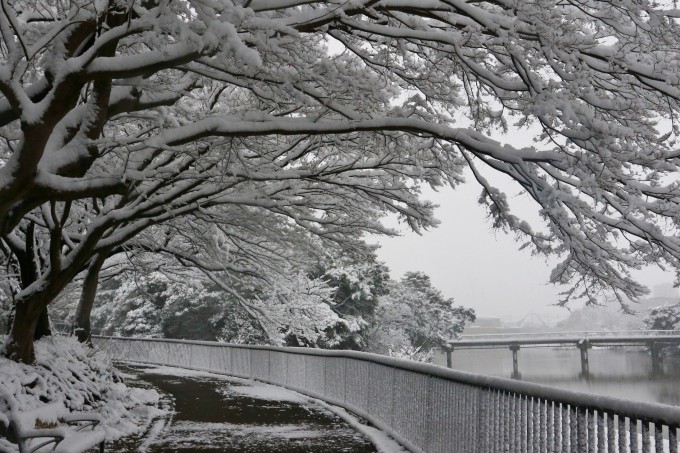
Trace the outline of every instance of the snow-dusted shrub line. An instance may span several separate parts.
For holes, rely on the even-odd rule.
[[[499,377],[464,372],[429,364],[362,352],[339,350],[324,350],[308,348],[280,347],[257,345],[229,344],[215,342],[162,339],[110,337],[96,337],[101,340],[110,339],[120,341],[173,343],[185,345],[197,345],[224,348],[273,351],[299,355],[346,358],[378,364],[401,370],[409,371],[476,387],[572,406],[584,410],[592,410],[673,426],[680,426],[680,407],[656,403],[635,401],[557,388],[549,386]],[[181,366],[185,368],[214,372],[248,378],[255,378],[250,375],[240,375],[207,368],[197,368],[189,366]],[[345,407],[346,405],[295,387],[287,387],[306,394]],[[349,408],[371,422],[371,416]],[[167,363],[153,362],[160,364]]]
[[[105,356],[97,351],[87,349],[73,337],[55,336],[36,341],[36,363],[29,365],[12,361],[0,355],[0,432],[7,429],[11,421],[22,423],[30,429],[37,419],[46,423],[54,423],[74,412],[86,412],[100,421],[94,433],[104,432],[108,442],[131,434],[143,432],[152,419],[164,413],[156,407],[160,395],[154,390],[127,387]],[[59,450],[74,453],[87,450],[83,446],[86,435],[75,436],[67,427],[60,425],[60,429],[66,437],[59,445]],[[0,452],[18,452],[18,446],[0,435]],[[3,353],[4,336],[0,336],[0,353]]]

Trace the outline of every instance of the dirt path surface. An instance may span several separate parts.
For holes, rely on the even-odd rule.
[[[157,420],[143,437],[125,439],[107,447],[107,452],[122,453],[143,452],[154,453],[241,452],[274,453],[374,453],[376,449],[367,438],[333,413],[294,392],[257,382],[169,367],[119,365],[128,385],[153,387],[163,395],[162,406],[168,413],[167,417]]]

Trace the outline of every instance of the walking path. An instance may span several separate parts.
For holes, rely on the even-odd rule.
[[[372,453],[377,451],[369,439],[357,429],[377,437],[382,451],[403,451],[397,445],[395,449],[383,446],[391,439],[381,439],[380,434],[375,428],[359,425],[356,418],[348,419],[352,425],[343,420],[324,403],[317,402],[297,393],[271,385],[214,374],[162,366],[120,365],[120,369],[129,385],[153,387],[163,395],[162,405],[169,415],[157,421],[143,437],[127,438],[113,444],[107,451],[117,453],[139,452],[156,453],[164,452],[181,453],[214,452],[227,453],[237,452],[278,453]]]

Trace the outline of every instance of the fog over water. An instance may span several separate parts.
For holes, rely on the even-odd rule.
[[[680,357],[664,357],[663,366],[664,373],[657,376],[653,375],[650,354],[642,348],[594,348],[589,350],[590,378],[586,379],[581,376],[580,353],[576,347],[568,348],[522,348],[518,354],[519,369],[522,380],[574,390],[627,399],[676,405],[680,406]],[[469,372],[510,378],[513,370],[511,350],[506,349],[455,350],[452,356],[454,369]],[[446,356],[443,352],[434,358],[436,365],[446,366]]]

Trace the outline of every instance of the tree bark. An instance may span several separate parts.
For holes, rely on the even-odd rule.
[[[14,254],[18,264],[21,286],[22,290],[27,288],[37,280],[39,275],[38,264],[38,258],[36,257],[35,240],[35,222],[29,222],[25,230],[24,249],[10,244],[10,248]],[[51,335],[51,331],[49,321],[47,307],[45,306],[39,315],[36,321],[33,336],[35,340]],[[13,325],[13,318],[11,321],[11,325]],[[8,333],[12,330],[10,328]]]
[[[48,311],[47,306],[45,306],[40,313],[37,321],[35,330],[34,335],[34,340],[38,340],[46,336],[51,336],[52,332],[50,326]]]
[[[15,308],[14,316],[7,346],[7,356],[16,361],[29,364],[34,362],[35,358],[34,345],[34,337],[36,332],[36,328],[42,311],[46,309],[46,304],[40,304],[35,300],[29,300],[27,301],[18,303]]]
[[[83,284],[83,288],[81,294],[72,331],[80,342],[91,345],[91,313],[94,303],[97,291],[98,282],[100,271],[106,259],[107,254],[103,252],[95,256],[88,267]]]
[[[36,334],[36,328],[42,314],[46,311],[47,307],[61,292],[72,279],[78,274],[78,270],[83,268],[86,262],[84,256],[82,261],[78,260],[73,261],[70,266],[50,278],[46,278],[42,285],[38,285],[31,291],[33,285],[26,288],[17,296],[14,312],[14,317],[5,354],[13,360],[26,363],[32,363],[35,357],[34,352],[34,338]]]

